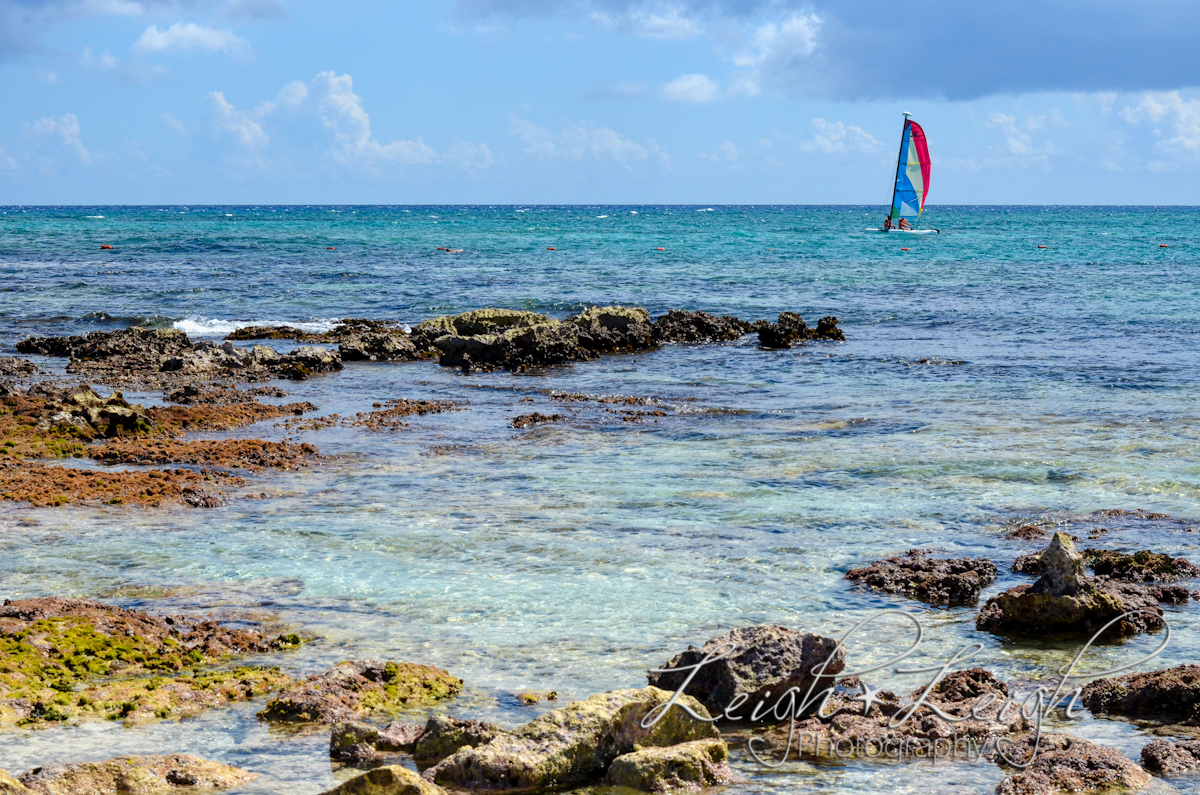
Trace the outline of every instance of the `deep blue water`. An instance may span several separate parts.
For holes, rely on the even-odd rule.
[[[347,416],[389,397],[431,397],[464,402],[463,411],[413,418],[409,430],[385,436],[343,426],[302,436],[338,459],[303,473],[257,477],[249,490],[275,495],[208,511],[0,508],[0,597],[87,594],[151,609],[265,613],[321,637],[285,662],[304,673],[344,658],[383,655],[441,665],[467,680],[469,692],[447,710],[515,725],[535,715],[512,695],[525,689],[556,689],[567,698],[644,683],[644,670],[733,626],[769,622],[835,635],[880,606],[913,610],[926,625],[926,660],[941,659],[968,642],[985,644],[976,662],[1014,680],[1045,679],[1075,651],[1070,645],[1016,643],[973,631],[975,608],[936,608],[850,589],[845,570],[917,546],[995,559],[1002,570],[1032,547],[1003,539],[1006,529],[1039,517],[1068,521],[1102,508],[1143,508],[1194,521],[1095,520],[1069,527],[1108,527],[1102,546],[1163,551],[1200,561],[1200,406],[1196,391],[1200,319],[1200,210],[1192,208],[931,207],[924,224],[942,233],[924,236],[869,233],[884,211],[876,207],[404,207],[0,208],[0,348],[33,333],[77,333],[141,322],[215,336],[255,321],[327,326],[341,317],[388,317],[408,321],[485,306],[531,309],[562,317],[594,303],[700,309],[753,319],[796,310],[809,321],[836,314],[848,340],[768,353],[751,338],[723,346],[679,346],[529,374],[460,374],[431,363],[350,365],[340,374],[285,385],[292,397]],[[258,725],[251,706],[129,731],[107,724],[0,736],[0,768],[113,756],[116,751],[189,750],[265,773],[256,791],[317,792],[333,783],[322,737],[281,737]],[[936,768],[801,764],[771,775],[741,757],[742,792],[989,792],[1002,773],[989,764]],[[655,422],[626,423],[599,404],[563,404],[552,391],[651,396],[669,413]],[[1158,666],[1196,660],[1199,604],[1167,609],[1175,636]],[[1089,720],[1069,728],[1136,756],[1149,737],[1126,723]],[[567,414],[565,423],[515,432],[507,419],[534,410]],[[863,659],[883,659],[901,638],[881,631],[855,651]],[[1158,641],[1154,636],[1101,650],[1096,661],[1128,658]],[[265,422],[241,433],[280,439],[287,431]],[[920,683],[912,677],[889,677],[886,686],[905,692]],[[988,594],[1021,581],[1007,572]]]

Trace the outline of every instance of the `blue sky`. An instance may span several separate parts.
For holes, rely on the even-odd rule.
[[[397,3],[302,0],[0,0],[0,203],[887,203],[903,111],[912,111],[926,129],[934,161],[929,203],[1200,204],[1200,4],[1192,2],[932,2],[721,0],[409,0]]]

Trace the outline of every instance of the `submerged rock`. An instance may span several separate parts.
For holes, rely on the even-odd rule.
[[[732,782],[736,777],[728,765],[728,749],[724,741],[717,739],[705,739],[664,747],[643,748],[617,757],[607,771],[605,782],[610,785],[627,787],[637,790],[662,793],[678,790],[692,790]]]
[[[1195,772],[1200,769],[1200,741],[1171,741],[1163,739],[1157,739],[1145,746],[1141,753],[1142,767],[1159,776],[1172,777]]]
[[[866,567],[851,570],[846,573],[846,579],[863,584],[874,590],[907,595],[930,603],[953,604],[971,603],[977,601],[983,588],[993,583],[997,575],[996,566],[990,560],[965,558],[945,559],[926,558],[924,550],[914,549],[904,555],[877,561]]]
[[[1082,704],[1098,716],[1113,715],[1130,718],[1151,719],[1169,718],[1189,725],[1200,726],[1200,665],[1185,664],[1163,670],[1097,679],[1084,686],[1081,696]]]
[[[764,722],[784,719],[770,714],[777,699],[769,699],[771,691],[779,696],[792,687],[799,689],[798,702],[807,696],[811,687],[814,694],[833,684],[834,677],[845,668],[845,649],[836,650],[836,640],[772,625],[761,625],[733,630],[709,640],[700,650],[692,647],[674,657],[661,667],[671,669],[695,665],[721,646],[732,643],[734,651],[720,660],[709,662],[696,673],[684,692],[700,701],[713,716],[744,720],[760,702],[766,702]],[[648,674],[650,685],[672,691],[678,690],[691,672],[684,670]],[[824,675],[814,687],[812,669],[832,656]]]
[[[539,412],[534,412],[529,414],[519,415],[511,419],[510,424],[512,428],[526,428],[544,424],[560,422],[564,420],[564,416],[560,414],[545,415]]]
[[[257,778],[257,774],[219,763],[182,754],[155,756],[123,756],[102,762],[48,765],[34,769],[20,776],[18,781],[28,792],[40,795],[100,795],[104,793],[119,793],[123,795],[153,795],[184,789],[188,791],[210,791],[227,789],[247,783]]]
[[[1154,594],[1128,584],[1090,580],[1084,572],[1084,557],[1076,549],[1070,535],[1058,531],[1039,557],[1040,578],[1031,585],[1020,585],[989,599],[977,617],[975,628],[999,634],[1008,633],[1070,635],[1091,635],[1110,621],[1130,611],[1136,611],[1110,627],[1107,634],[1124,635],[1157,629],[1163,626],[1162,611]]]
[[[718,316],[702,311],[671,310],[654,320],[653,331],[655,342],[700,343],[711,343],[737,340],[751,331],[751,325],[731,315]]]
[[[996,788],[997,795],[1057,795],[1063,793],[1101,792],[1113,790],[1138,790],[1147,788],[1152,778],[1139,766],[1114,749],[1103,747],[1071,735],[1044,733],[1036,742],[1033,736],[1014,742],[1004,753],[1015,762],[1024,762],[1037,752],[1030,766],[1006,777]]]
[[[416,773],[402,766],[394,765],[377,768],[347,781],[321,795],[443,795],[444,791],[439,787],[423,779]]]
[[[436,783],[463,789],[506,790],[565,786],[583,783],[601,777],[614,759],[640,748],[675,745],[700,739],[719,738],[719,733],[711,723],[695,720],[677,706],[670,709],[651,728],[642,728],[641,722],[655,706],[666,704],[673,694],[652,687],[639,690],[619,690],[592,696],[547,713],[529,723],[478,747],[462,748],[423,774]],[[704,718],[708,715],[696,700],[686,697],[680,700]]]
[[[462,681],[435,667],[411,663],[370,660],[354,660],[343,662],[324,672],[315,674],[276,695],[258,714],[259,718],[272,722],[328,723],[354,720],[373,714],[392,714],[406,708],[449,698],[461,691]]]

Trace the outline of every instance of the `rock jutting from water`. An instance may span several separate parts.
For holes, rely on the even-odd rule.
[[[1144,746],[1141,752],[1142,766],[1153,774],[1166,777],[1171,777],[1194,773],[1200,769],[1200,740],[1180,741],[1173,741],[1162,739],[1157,739]]]
[[[1117,716],[1133,719],[1159,720],[1168,719],[1185,725],[1200,726],[1200,665],[1186,664],[1162,670],[1096,679],[1083,687],[1080,701],[1096,716]]]
[[[866,567],[849,570],[845,575],[846,579],[859,583],[873,590],[904,595],[923,601],[938,604],[963,604],[977,602],[983,588],[992,584],[996,580],[997,570],[995,564],[986,559],[959,558],[945,559],[926,557],[926,550],[913,549],[903,555],[877,561]]]
[[[790,348],[793,343],[815,340],[826,340],[845,341],[845,335],[837,325],[838,320],[835,316],[820,317],[816,329],[810,329],[799,314],[791,312],[782,312],[776,322],[759,321],[752,325],[759,337],[760,347],[771,349]]]
[[[272,722],[311,723],[331,723],[357,720],[374,714],[391,715],[404,709],[449,698],[461,692],[463,681],[438,668],[414,663],[373,660],[352,660],[343,662],[323,672],[315,674],[276,694],[258,714],[258,718]]]
[[[35,375],[40,371],[35,364],[27,360],[15,357],[0,356],[0,376],[14,378],[23,378]]]
[[[438,784],[459,789],[497,791],[569,786],[600,780],[616,758],[642,748],[677,745],[689,741],[720,738],[713,723],[693,718],[677,705],[669,709],[648,728],[641,725],[653,709],[667,705],[673,694],[651,687],[638,690],[621,690],[598,694],[546,713],[523,726],[495,737],[492,741],[479,746],[462,748],[423,773],[425,778]],[[676,704],[684,704],[703,719],[709,717],[697,700],[685,696]]]
[[[832,639],[771,625],[761,625],[732,630],[710,640],[698,649],[693,646],[676,655],[647,677],[651,686],[673,691],[679,689],[692,671],[683,668],[696,665],[722,647],[731,647],[732,651],[721,659],[709,661],[697,671],[683,692],[696,698],[715,717],[731,720],[746,719],[760,704],[764,704],[761,720],[770,722],[787,719],[773,709],[779,697],[792,688],[798,689],[797,702],[834,684],[834,677],[845,668],[845,651]],[[813,676],[814,667],[825,665],[821,677]]]
[[[1035,583],[1017,586],[989,599],[976,618],[977,629],[1000,634],[1047,634],[1065,636],[1090,635],[1124,614],[1130,613],[1108,629],[1108,635],[1126,635],[1158,629],[1163,626],[1162,611],[1158,606],[1156,595],[1136,586],[1108,581],[1097,581],[1085,576],[1083,555],[1077,552],[1070,535],[1057,531],[1039,558],[1040,577]]]
[[[1167,583],[1182,579],[1200,577],[1200,568],[1183,558],[1173,558],[1168,555],[1144,550],[1129,554],[1111,550],[1088,549],[1083,552],[1085,558],[1097,576],[1105,576],[1111,579],[1135,582],[1158,582]]]
[[[666,793],[682,790],[687,791],[734,782],[737,778],[728,764],[728,747],[724,741],[717,739],[703,739],[671,746],[641,748],[617,757],[608,768],[604,782],[611,786],[624,787],[645,792]]]
[[[680,343],[713,343],[734,341],[751,332],[753,325],[730,315],[718,316],[702,311],[671,310],[653,322],[655,343],[671,342]]]
[[[1145,789],[1151,782],[1151,777],[1138,765],[1115,750],[1066,734],[1043,733],[1018,740],[1005,750],[1005,755],[1014,762],[1023,763],[1033,757],[1028,767],[1008,775],[996,787],[996,795],[1057,795],[1064,793],[1127,791]],[[1003,758],[996,758],[1003,765]]]
[[[185,754],[150,756],[123,756],[101,762],[45,765],[26,772],[14,780],[0,769],[0,792],[4,795],[117,795],[157,795],[161,793],[223,790],[249,783],[257,778],[259,774]]]
[[[407,768],[397,765],[391,765],[377,768],[347,781],[331,790],[326,791],[321,795],[444,795],[445,791]]]
[[[260,696],[291,681],[277,669],[244,667],[206,671],[200,669],[242,656],[298,646],[301,640],[295,635],[272,639],[254,631],[224,628],[214,621],[183,616],[155,616],[93,601],[50,597],[6,602],[0,608],[0,725],[34,725],[80,719],[114,719],[133,724],[197,714],[210,707]]]

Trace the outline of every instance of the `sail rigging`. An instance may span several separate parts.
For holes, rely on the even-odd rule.
[[[890,214],[892,220],[917,218],[923,210],[930,183],[930,173],[931,165],[927,142],[923,129],[905,113],[905,120],[897,163],[895,186]]]

